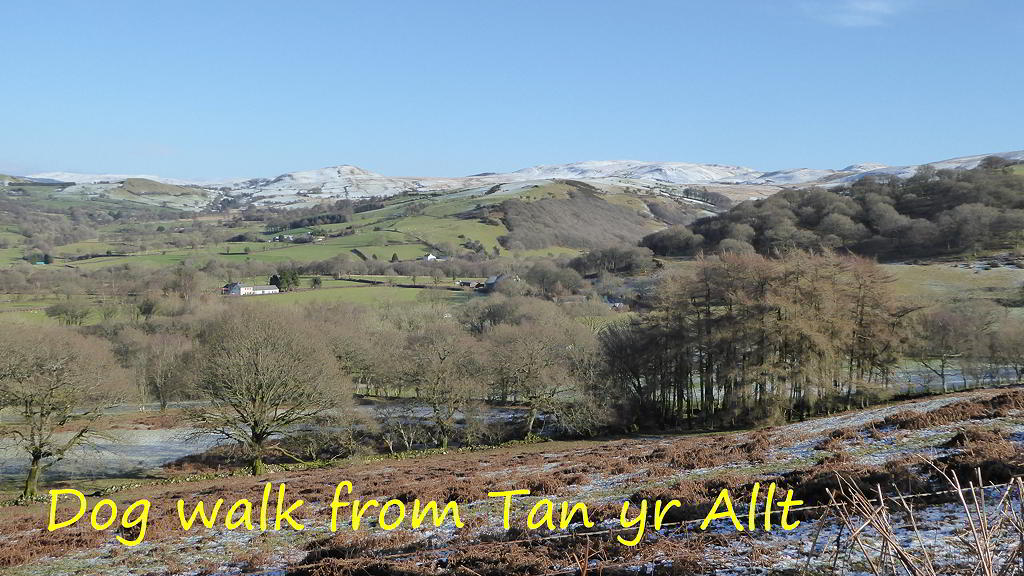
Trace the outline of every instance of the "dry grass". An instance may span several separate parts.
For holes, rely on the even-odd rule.
[[[0,547],[0,572],[5,568],[20,565],[42,557],[58,557],[70,550],[89,548],[97,548],[113,539],[112,532],[97,532],[87,525],[80,524],[58,532],[48,534],[44,537],[32,537],[28,534],[23,533],[16,539],[3,539],[6,545]],[[4,519],[6,523],[15,522],[19,523],[28,521],[26,517],[18,514],[8,515],[5,509]],[[22,524],[22,526],[38,525],[33,518],[33,524]]]
[[[840,490],[839,476],[866,492],[895,485],[902,493],[928,492],[937,486],[938,474],[918,457],[878,466],[859,465],[849,457],[848,444],[882,432],[870,427],[836,429],[817,445],[833,454],[815,465],[775,477],[770,459],[776,446],[788,446],[804,438],[789,437],[779,429],[706,435],[524,445],[477,452],[459,452],[404,459],[351,460],[331,468],[285,472],[263,477],[244,476],[159,485],[117,493],[118,504],[144,496],[154,503],[146,540],[173,550],[183,538],[174,513],[174,501],[248,498],[258,502],[264,481],[287,482],[289,496],[320,504],[330,502],[336,483],[348,480],[355,486],[351,499],[459,501],[466,528],[456,533],[453,540],[428,540],[422,531],[380,531],[340,532],[330,538],[309,541],[305,565],[297,574],[481,574],[546,573],[556,566],[576,566],[580,558],[591,558],[608,575],[620,573],[626,564],[638,565],[658,553],[693,572],[701,566],[710,537],[661,538],[627,550],[609,538],[582,540],[510,542],[539,534],[500,530],[488,505],[461,506],[486,500],[488,491],[528,488],[536,495],[587,501],[591,521],[617,520],[622,502],[609,495],[588,499],[588,491],[614,481],[616,494],[629,494],[632,502],[679,499],[685,506],[670,511],[667,522],[695,520],[705,516],[719,490],[727,487],[738,502],[749,498],[752,483],[777,481],[781,490],[790,489],[809,505],[829,502],[829,490]],[[1020,408],[1024,394],[1019,390],[991,396],[979,392],[976,402],[963,401],[923,415],[901,414],[889,420],[914,429],[922,423],[968,423],[946,446],[957,451],[935,464],[958,478],[980,465],[987,480],[1004,477],[1015,469],[997,467],[1016,463],[1013,443],[997,429],[969,425],[979,417],[1014,414]],[[49,555],[59,555],[97,547],[114,539],[114,534],[71,530],[38,537],[38,528],[46,525],[46,506],[4,508],[6,522],[0,528],[0,540],[20,543],[0,551],[0,567],[21,564]],[[267,565],[269,550],[229,551],[231,566]],[[218,530],[196,529],[195,536],[210,543],[218,537]],[[751,542],[743,544],[752,555],[765,554],[764,562],[771,563],[770,553]],[[433,551],[440,543],[456,550],[448,556]],[[298,517],[323,519],[323,510],[305,512]],[[366,526],[373,529],[377,521],[367,517]],[[165,562],[170,569],[175,558],[168,556]]]
[[[1011,441],[1006,433],[996,428],[973,426],[961,430],[947,443],[947,447],[961,448],[959,452],[941,459],[944,472],[968,482],[974,475],[975,471],[979,471],[984,481],[994,483],[1004,483],[1024,472],[1024,461],[1017,446]]]
[[[980,475],[976,476],[977,484],[962,484],[957,477],[943,474],[937,470],[943,478],[946,487],[955,495],[951,498],[959,505],[959,518],[963,524],[957,530],[959,538],[958,554],[952,562],[941,556],[944,544],[924,536],[911,501],[896,494],[897,498],[889,498],[879,489],[865,491],[854,482],[841,479],[839,489],[832,492],[830,501],[848,535],[846,545],[860,553],[862,570],[877,576],[904,574],[911,576],[948,576],[960,574],[987,576],[1011,576],[1021,573],[1020,557],[1024,549],[1024,519],[1020,505],[1024,492],[1024,483],[1017,477],[995,501],[995,513],[991,509],[992,501],[987,502]]]
[[[612,534],[593,535],[577,539],[537,540],[523,541],[518,538],[523,534],[513,532],[504,539],[491,539],[462,545],[439,560],[437,555],[393,557],[380,548],[367,552],[338,551],[342,556],[328,557],[307,557],[302,566],[292,572],[290,576],[333,576],[384,575],[422,576],[441,573],[469,576],[504,576],[512,574],[538,574],[620,575],[636,573],[634,566],[671,558],[673,567],[668,573],[662,568],[656,569],[656,574],[687,574],[706,570],[705,550],[707,546],[724,544],[722,536],[702,535],[686,540],[660,539],[642,547],[627,547],[617,542]]]
[[[772,446],[773,436],[771,432],[759,431],[748,435],[747,439],[737,442],[737,436],[726,434],[709,437],[687,438],[665,446],[659,446],[645,456],[634,456],[634,463],[640,464],[650,462],[664,462],[675,468],[687,470],[716,467],[724,464],[763,461],[763,457]]]
[[[795,471],[783,475],[782,486],[786,489],[791,489],[808,505],[826,504],[830,499],[830,492],[835,492],[841,489],[841,478],[864,490],[870,490],[875,486],[894,486],[905,493],[920,493],[929,491],[931,487],[930,475],[925,471],[927,462],[919,458],[909,458],[890,462],[882,466],[873,466],[854,463],[847,459],[841,459],[834,461],[823,461],[813,468]]]
[[[938,426],[970,420],[976,420],[1005,417],[1024,409],[1024,390],[1018,389],[999,394],[987,399],[975,399],[957,402],[928,412],[906,412],[890,416],[884,419],[881,424],[899,429],[914,430],[933,428]]]

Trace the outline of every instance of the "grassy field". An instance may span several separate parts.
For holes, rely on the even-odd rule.
[[[0,312],[14,311],[45,308],[45,307],[58,302],[63,298],[50,295],[33,295],[11,294],[3,294],[0,298]]]
[[[938,263],[923,265],[891,264],[881,264],[882,268],[893,276],[892,287],[896,294],[908,298],[929,301],[957,299],[995,299],[1010,300],[1018,298],[1024,285],[1024,270],[1013,268],[1003,267],[986,270],[978,268],[966,268],[948,263]],[[664,259],[666,268],[684,273],[695,271],[698,265],[694,260]]]
[[[106,254],[108,251],[112,253],[122,253],[133,249],[130,245],[123,243],[119,243],[107,242],[96,239],[62,245],[55,250],[55,256],[65,258],[73,257],[91,254]]]
[[[1024,270],[1011,268],[995,268],[986,270],[955,267],[949,264],[913,265],[887,264],[882,267],[892,273],[895,279],[893,286],[896,292],[902,296],[924,300],[943,299],[1013,299],[1019,297],[1021,288],[1024,283]]]
[[[470,240],[480,241],[489,252],[498,244],[498,237],[507,233],[507,229],[503,226],[484,224],[474,220],[466,220],[454,218],[439,218],[427,215],[402,218],[394,223],[394,228],[435,246],[443,247],[447,245],[458,246]]]
[[[408,303],[434,298],[440,301],[455,303],[464,302],[474,297],[473,292],[426,288],[404,288],[368,285],[356,283],[351,286],[305,290],[258,297],[261,303],[275,304],[344,302],[362,304],[375,304],[387,302],[396,303]]]
[[[312,303],[330,303],[339,302],[370,305],[397,304],[430,301],[452,304],[465,303],[478,295],[470,290],[449,290],[450,279],[445,279],[438,288],[405,288],[387,285],[378,285],[321,277],[321,287],[317,289],[310,288],[311,277],[303,277],[299,289],[281,294],[245,297],[245,302],[257,302],[261,305],[272,306]],[[59,322],[56,318],[47,317],[46,308],[65,299],[61,296],[4,295],[0,300],[0,324],[22,323]],[[82,325],[99,324],[102,320],[99,308],[102,302],[94,297],[78,296],[92,308]],[[413,281],[409,277],[376,277],[368,276],[367,278],[402,283]],[[238,279],[249,284],[263,284],[267,279],[259,278]],[[418,281],[429,286],[432,282],[430,278],[420,277]],[[128,310],[120,309],[119,314],[127,314]]]
[[[127,263],[146,264],[161,266],[176,264],[187,260],[204,261],[212,259],[228,261],[251,260],[257,262],[310,262],[330,259],[339,255],[345,255],[353,259],[359,258],[352,250],[358,250],[369,259],[376,255],[377,259],[388,260],[397,253],[400,259],[411,260],[425,255],[429,250],[424,246],[417,244],[393,244],[383,240],[381,244],[367,244],[367,240],[355,236],[327,239],[322,242],[301,244],[260,242],[222,243],[189,249],[175,249],[134,253],[123,256],[105,256],[73,262],[74,267],[94,268]]]
[[[369,280],[388,283],[420,284],[429,285],[434,284],[432,277],[422,275],[417,277],[396,275],[351,275],[346,278]],[[461,277],[457,280],[480,282],[484,282],[485,278],[467,277]],[[450,278],[442,278],[440,284],[447,285],[451,283]]]
[[[269,242],[276,234],[301,235],[313,230],[307,226],[270,234],[259,221],[231,223],[230,235],[255,234],[266,242],[242,242],[210,241],[208,229],[196,228],[200,224],[217,227],[229,216],[214,214],[186,218],[104,224],[96,229],[96,237],[52,247],[51,253],[59,264],[67,262],[86,269],[133,263],[160,266],[172,265],[185,261],[204,262],[208,260],[237,261],[245,258],[257,262],[309,262],[329,259],[342,254],[352,258],[413,260],[434,252],[438,255],[467,251],[467,244],[479,242],[488,253],[505,252],[497,239],[510,232],[500,221],[484,222],[466,215],[483,206],[493,206],[512,198],[528,201],[567,198],[572,187],[559,181],[543,185],[489,195],[479,191],[467,194],[402,196],[386,200],[383,207],[353,215],[348,222],[318,226],[314,229],[330,235],[346,232],[345,236],[332,236],[315,243],[289,243]],[[51,187],[29,187],[20,201],[35,210],[65,213],[75,207],[99,208],[114,213],[127,210],[154,209],[125,193],[126,198],[73,196]],[[0,265],[18,263],[26,253],[15,222],[0,228],[0,238],[8,247],[0,249]],[[580,250],[557,245],[539,249],[518,251],[513,254],[525,257],[579,255]],[[643,211],[644,202],[634,194],[607,194],[602,196],[607,202]],[[185,242],[198,242],[195,247],[180,247]],[[71,261],[91,253],[95,258]]]
[[[26,323],[59,322],[56,318],[49,317],[46,313],[46,308],[66,300],[65,296],[49,295],[3,294],[0,298],[0,322],[9,323],[28,322]],[[98,323],[101,319],[98,308],[102,303],[102,298],[94,296],[75,296],[76,299],[89,305],[92,309],[84,321],[83,325],[90,325]]]

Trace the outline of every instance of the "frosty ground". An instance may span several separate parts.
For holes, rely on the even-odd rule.
[[[696,527],[722,488],[729,488],[741,503],[755,481],[776,482],[812,507],[828,503],[827,489],[834,488],[837,475],[909,494],[935,491],[937,484],[927,459],[943,470],[964,473],[980,467],[991,482],[1000,482],[1020,471],[1020,447],[1024,437],[1024,389],[1002,388],[938,396],[753,431],[666,435],[594,441],[547,442],[409,456],[350,459],[325,469],[277,470],[263,476],[225,476],[212,469],[106,489],[105,495],[123,503],[144,497],[153,500],[154,513],[145,543],[131,549],[117,544],[115,532],[96,533],[86,528],[46,533],[46,503],[3,509],[1,568],[10,575],[79,574],[241,574],[276,569],[295,574],[573,574],[581,565],[600,566],[604,573],[774,574],[821,573],[834,563],[855,575],[863,566],[855,550],[841,539],[835,518],[818,519],[822,510],[807,511],[794,531],[736,533],[728,521],[717,522],[705,533]],[[257,502],[264,482],[287,483],[290,495],[309,502],[303,513],[306,530],[259,533],[215,528],[182,533],[174,513],[174,501],[250,498]],[[326,522],[334,487],[346,479],[354,484],[353,498],[458,501],[467,527],[389,531],[373,527],[331,534]],[[592,530],[577,525],[556,534],[501,527],[500,500],[486,497],[489,491],[528,488],[533,494],[516,500],[515,517],[521,518],[539,497],[586,502],[598,525]],[[649,528],[641,546],[625,547],[615,540],[621,502],[672,498],[688,504],[667,519],[676,524],[657,533]],[[955,505],[937,496],[916,501],[917,519],[938,560],[956,569],[960,523]]]

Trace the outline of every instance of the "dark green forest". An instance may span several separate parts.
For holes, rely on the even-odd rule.
[[[908,180],[895,177],[866,177],[852,184],[830,188],[811,188],[784,190],[768,198],[744,202],[723,213],[698,220],[688,227],[676,226],[646,236],[640,243],[662,256],[691,256],[703,252],[755,252],[765,255],[776,255],[795,250],[833,250],[888,260],[976,253],[985,250],[1014,248],[1021,242],[1024,229],[1024,179],[1003,160],[990,156],[977,169],[962,171],[938,170],[926,165]]]

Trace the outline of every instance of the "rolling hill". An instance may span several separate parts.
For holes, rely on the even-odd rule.
[[[764,171],[738,166],[676,162],[625,161],[590,161],[558,165],[541,165],[507,173],[486,173],[461,177],[398,177],[379,174],[349,164],[256,178],[220,181],[194,181],[146,175],[88,174],[49,172],[31,175],[27,178],[75,183],[64,193],[88,195],[125,192],[147,201],[166,196],[191,197],[196,201],[177,204],[186,209],[204,209],[226,198],[234,199],[238,205],[310,206],[324,200],[343,198],[352,199],[410,194],[462,192],[470,194],[488,189],[513,190],[559,179],[572,179],[608,192],[630,192],[665,195],[682,195],[687,188],[698,186],[719,192],[735,200],[769,196],[783,188],[814,185],[827,186],[846,184],[867,176],[910,177],[921,165],[893,166],[871,163],[854,164],[841,169],[820,169],[804,168]],[[975,168],[986,155],[973,155],[929,163],[933,168],[961,170]],[[1014,162],[1024,161],[1024,150],[992,154]],[[158,184],[180,187],[159,192]]]

